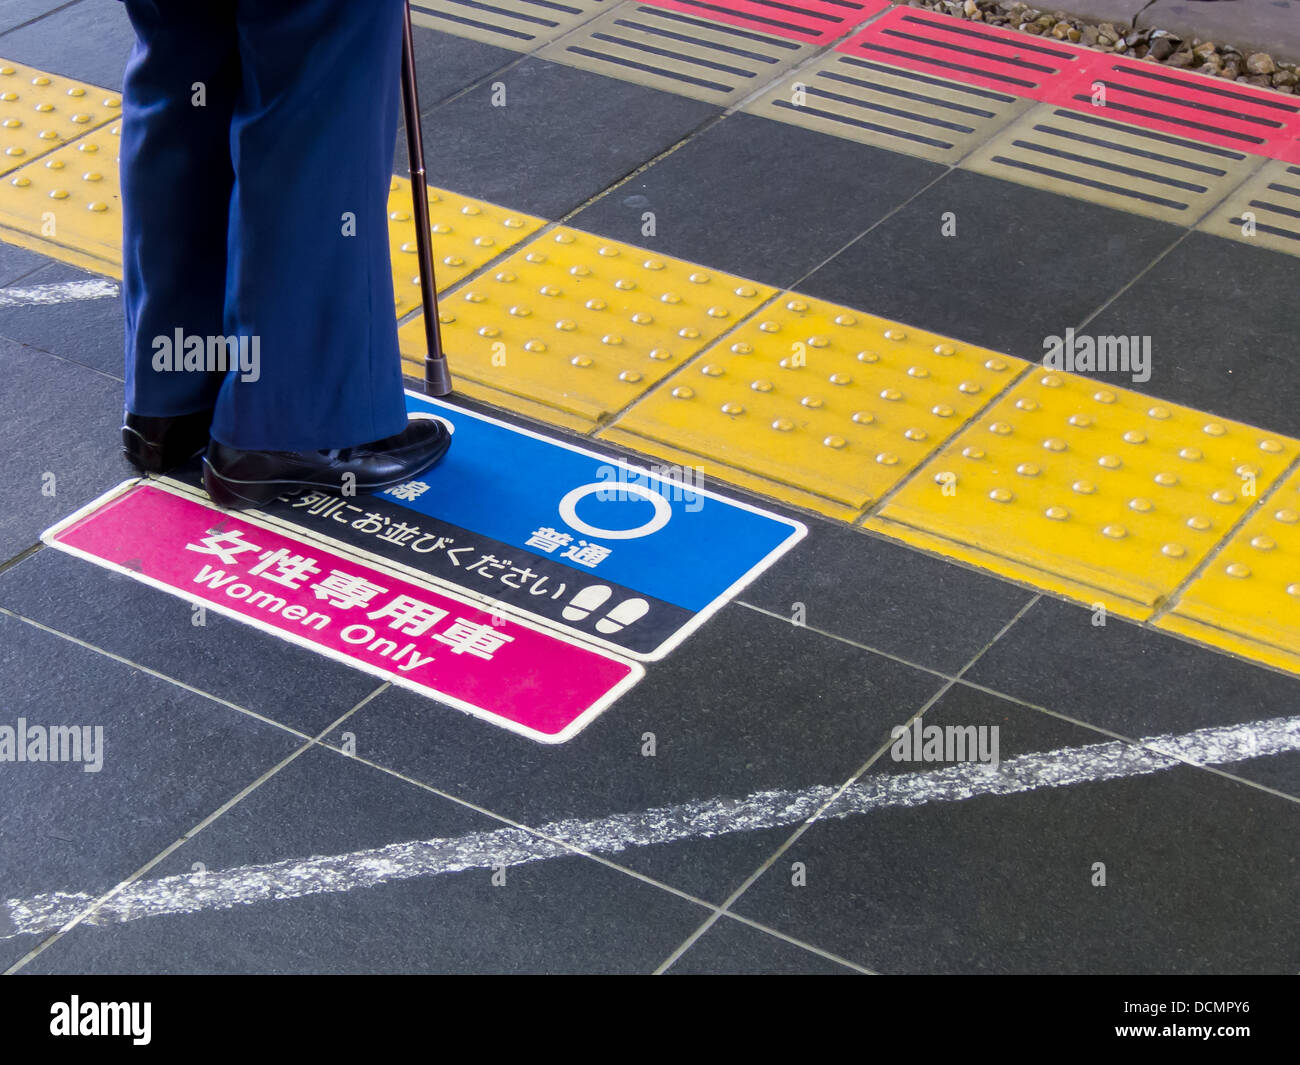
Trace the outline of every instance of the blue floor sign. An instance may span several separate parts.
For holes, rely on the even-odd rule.
[[[584,639],[650,661],[661,657],[806,534],[804,524],[715,494],[675,471],[652,471],[443,402],[407,392],[409,411],[435,414],[454,427],[453,443],[446,458],[434,469],[382,494],[346,497],[313,490],[266,506],[262,512],[317,536],[330,538],[564,629]]]

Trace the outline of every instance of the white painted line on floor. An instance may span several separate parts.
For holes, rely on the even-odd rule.
[[[120,291],[119,286],[114,282],[103,279],[86,280],[46,284],[23,288],[0,288],[0,307],[46,305],[51,305],[82,300],[89,300],[118,297]]]
[[[613,854],[632,847],[793,825],[808,819],[836,794],[835,786],[817,786],[795,791],[762,791],[737,799],[713,799],[583,821],[572,819],[541,825],[536,832],[511,828],[394,844],[350,853],[173,876],[130,884],[107,900],[81,923],[101,925],[316,894],[345,892],[394,881],[481,868],[512,866],[572,854],[570,847],[597,854]],[[1221,765],[1300,749],[1299,716],[1145,738],[1139,746],[1117,741],[1018,756],[1001,762],[997,771],[971,761],[935,771],[866,777],[847,790],[822,817],[844,817],[890,807],[907,807],[1140,776],[1186,764]],[[98,896],[93,894],[56,892],[0,903],[0,938],[55,932],[78,917]]]

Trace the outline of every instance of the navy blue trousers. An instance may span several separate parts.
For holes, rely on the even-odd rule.
[[[126,325],[126,407],[139,416],[172,416],[213,409],[212,437],[232,447],[261,450],[309,450],[352,446],[394,435],[407,424],[395,321],[386,211],[398,119],[402,0],[124,0],[137,37],[125,74],[121,147]],[[232,359],[220,338],[240,338],[245,361]]]

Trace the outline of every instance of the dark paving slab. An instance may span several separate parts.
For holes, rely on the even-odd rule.
[[[740,596],[741,600],[794,620],[798,604],[803,604],[803,624],[950,674],[963,668],[1033,596],[1031,592],[842,525],[804,517],[810,534]]]
[[[491,81],[423,114],[423,128],[429,184],[555,220],[694,130],[718,110],[708,104],[530,57],[501,75],[500,81],[505,87],[505,106],[494,107]],[[404,172],[404,156],[399,149],[398,171]]]
[[[672,975],[715,974],[760,975],[855,975],[856,970],[734,919],[723,917],[712,925],[666,972]]]
[[[64,5],[67,0],[6,0],[4,7],[0,11],[0,35],[24,24]],[[0,55],[8,57],[0,44]]]
[[[53,891],[101,893],[121,881],[293,750],[300,741],[278,729],[0,613],[0,723],[16,730],[19,717],[30,726],[102,726],[103,756],[99,772],[86,772],[81,764],[69,762],[0,762],[0,808],[4,809],[0,867],[0,899],[21,898]],[[34,935],[0,940],[0,965],[11,964],[39,942]]]
[[[651,972],[708,916],[704,908],[588,859],[568,856],[507,868],[505,885],[492,886],[492,869],[476,869],[393,882],[343,893],[315,895],[74,931],[22,972],[443,973]],[[167,859],[156,875],[188,874],[196,861],[213,871],[251,864],[339,854],[411,840],[454,837],[501,828],[501,823],[335,753],[317,749],[304,754]]]
[[[193,604],[56,550],[47,547],[0,575],[0,606],[311,735],[315,735],[381,685],[378,679],[209,610],[196,626]]]
[[[134,35],[123,4],[102,0],[80,0],[0,36],[0,57],[121,92],[126,61],[134,42]],[[8,21],[10,0],[6,0],[0,25]],[[46,3],[46,11],[55,8],[56,4]]]
[[[98,373],[0,338],[0,425],[4,425],[8,450],[0,468],[0,496],[6,504],[0,511],[0,562],[37,542],[42,531],[130,475],[119,453],[122,400],[122,384]]]
[[[1296,294],[1300,265],[1294,257],[1195,231],[1080,332],[1091,335],[1150,336],[1152,373],[1148,382],[1133,382],[1130,374],[1092,373],[1097,378],[1224,416],[1300,437],[1300,376],[1296,373],[1294,352],[1300,325]]]
[[[0,335],[86,366],[122,380],[124,373],[124,314],[121,296],[72,300],[61,303],[6,307],[0,323]],[[24,277],[20,288],[94,279],[99,276],[56,261]]]
[[[413,26],[413,41],[421,111],[427,112],[448,97],[489,74],[518,60],[519,53],[477,41],[444,33],[421,26]],[[426,145],[426,154],[432,154],[433,145]]]
[[[801,291],[1037,362],[1044,355],[1044,339],[1080,323],[1139,273],[1182,234],[1181,228],[961,170],[952,171],[800,284]],[[956,236],[943,237],[943,215],[955,215]]]
[[[534,827],[567,817],[586,820],[721,797],[738,799],[757,791],[842,783],[888,738],[890,726],[906,719],[941,683],[932,675],[737,606],[729,606],[662,662],[650,664],[644,680],[575,738],[562,745],[541,745],[398,689],[384,692],[346,722],[359,756]],[[792,831],[782,827],[629,849],[610,856],[614,861],[711,902],[721,903]],[[654,733],[657,754],[642,755],[645,733]]]
[[[572,222],[575,226],[773,285],[791,285],[946,169],[940,165],[752,115],[733,114],[584,209]],[[654,235],[643,233],[644,212],[654,213]]]
[[[1300,940],[1292,916],[1296,880],[1295,835],[1300,826],[1300,806],[1201,770],[1179,768],[1140,777],[875,811],[814,825],[733,907],[738,913],[875,970],[884,972],[1217,973],[1294,971]],[[1098,742],[1096,733],[967,689],[957,688],[926,715],[926,724],[1000,724],[1000,757]],[[872,772],[914,772],[916,767],[884,758]],[[807,886],[791,886],[791,863],[806,864]],[[1095,862],[1105,863],[1106,887],[1091,884]]]
[[[964,678],[1091,724],[1134,738],[1296,715],[1300,683],[1294,678],[1110,617],[1105,626],[1092,626],[1092,610],[1045,597],[1026,613],[973,667]],[[1226,771],[1286,790],[1300,795],[1300,778],[1285,771],[1297,761],[1288,757],[1286,763],[1270,765],[1265,776],[1255,778],[1256,763],[1239,763],[1224,767]]]
[[[48,264],[50,260],[44,256],[10,244],[0,243],[0,287],[12,286],[17,287],[25,287],[23,283],[27,277]],[[6,308],[6,320],[8,315],[12,308]]]

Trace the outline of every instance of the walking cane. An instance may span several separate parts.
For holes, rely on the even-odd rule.
[[[446,357],[442,347],[431,244],[429,212],[413,46],[413,38],[409,0],[404,0],[404,15],[402,73],[402,92],[412,196],[424,324],[426,333],[425,393],[436,396],[446,396],[452,391],[452,382]]]

